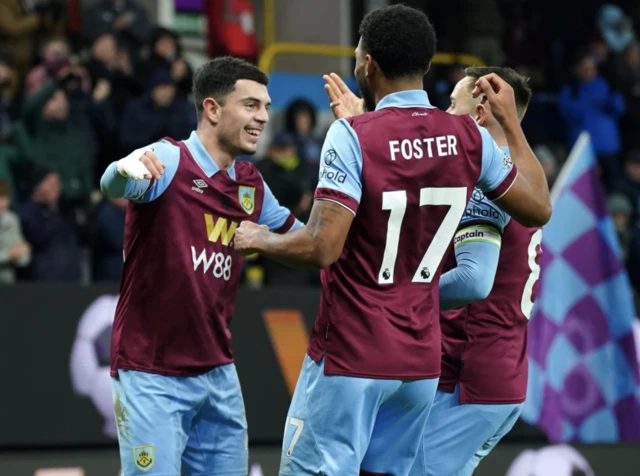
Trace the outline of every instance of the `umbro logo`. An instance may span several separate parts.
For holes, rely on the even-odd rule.
[[[192,187],[192,190],[197,192],[200,193],[204,193],[202,189],[208,187],[208,186],[204,180],[200,179],[196,179],[192,181],[195,185],[195,187]]]

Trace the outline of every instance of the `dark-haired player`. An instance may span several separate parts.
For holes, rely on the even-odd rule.
[[[244,219],[281,233],[300,226],[287,209],[280,207],[252,163],[233,161],[240,154],[255,154],[258,139],[268,120],[267,76],[253,65],[239,59],[223,57],[205,64],[194,76],[194,94],[199,121],[197,130],[183,142],[168,138],[136,151],[107,168],[100,185],[107,196],[130,198],[125,227],[124,266],[111,343],[111,372],[123,474],[247,476],[248,471],[247,430],[243,400],[231,350],[229,329],[244,258],[233,250],[235,230]]]
[[[479,463],[511,429],[520,415],[526,397],[528,376],[527,347],[527,326],[535,298],[535,287],[540,273],[539,262],[542,229],[521,226],[488,200],[480,190],[475,190],[454,240],[454,251],[445,264],[439,287],[441,309],[453,309],[441,313],[442,351],[442,372],[436,397],[425,430],[422,445],[411,472],[411,476],[471,475]],[[459,115],[471,115],[479,125],[487,129],[498,145],[508,152],[505,133],[492,112],[491,105],[481,96],[474,98],[472,92],[476,81],[483,76],[495,73],[513,88],[519,121],[524,117],[531,95],[527,80],[508,67],[466,68],[466,76],[453,89],[449,113]]]
[[[478,81],[503,126],[521,175],[485,130],[478,127],[471,117],[454,116],[431,106],[421,84],[435,51],[435,31],[424,13],[401,4],[372,11],[362,20],[355,72],[368,113],[334,122],[325,140],[316,198],[307,227],[281,237],[244,222],[237,232],[236,247],[244,253],[257,252],[292,265],[322,267],[322,302],[287,419],[280,475],[407,475],[413,463],[436,390],[440,369],[440,339],[438,283],[442,262],[457,229],[475,185],[529,226],[545,224],[550,214],[549,194],[543,171],[524,138],[516,115],[512,88],[495,75]]]

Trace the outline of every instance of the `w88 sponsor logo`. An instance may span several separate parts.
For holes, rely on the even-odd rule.
[[[226,282],[231,278],[232,268],[232,257],[221,252],[213,252],[208,256],[206,250],[202,250],[198,256],[194,246],[191,246],[192,262],[193,260],[194,271],[197,271],[202,263],[203,273],[206,274],[210,268],[212,273],[215,278],[223,278]]]

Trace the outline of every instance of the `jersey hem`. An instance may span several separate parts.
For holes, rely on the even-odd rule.
[[[460,395],[459,400],[459,404],[516,404],[523,403],[526,399],[526,397],[498,398],[464,398]],[[448,381],[444,383],[439,383],[438,390],[448,393],[454,393],[456,385],[460,385],[460,381]]]
[[[318,353],[308,350],[307,353],[312,360],[317,363],[325,356],[325,368],[324,375],[335,375],[351,377],[390,380],[417,380],[434,379],[440,377],[440,372],[421,374],[411,374],[407,375],[403,374],[383,374],[344,370],[338,370],[331,367],[334,367],[329,360],[330,356],[325,352]]]
[[[231,360],[215,364],[204,366],[199,370],[195,371],[165,370],[161,369],[129,364],[121,365],[116,365],[116,368],[110,370],[110,376],[117,379],[119,370],[126,370],[142,372],[166,376],[177,377],[188,377],[202,375],[218,367],[234,363],[234,359]]]

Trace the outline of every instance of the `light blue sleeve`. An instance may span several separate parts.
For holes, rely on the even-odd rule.
[[[460,245],[455,251],[457,267],[445,273],[441,276],[439,284],[440,304],[440,310],[447,310],[461,307],[475,301],[485,299],[492,289],[499,260],[500,248],[492,243],[472,241]]]
[[[486,193],[496,190],[505,180],[510,174],[514,166],[512,161],[509,155],[497,145],[486,128],[477,126],[480,132],[482,140],[482,164],[481,173],[477,183],[477,187]]]
[[[168,142],[163,141],[153,144],[154,152],[161,162],[165,163],[165,170],[159,181],[141,180],[139,181],[122,177],[117,171],[116,161],[109,165],[102,177],[100,183],[101,189],[104,194],[112,198],[124,198],[142,203],[150,202],[160,196],[168,187],[175,175],[177,170],[180,157],[180,149],[176,146]]]
[[[316,198],[324,198],[331,199],[336,198],[327,190],[332,190],[348,196],[359,204],[362,193],[362,154],[357,135],[348,122],[344,118],[334,122],[327,133],[323,146],[319,174],[319,179],[317,187]]]
[[[276,231],[282,228],[290,217],[293,219],[292,226],[287,231],[292,231],[304,226],[300,221],[294,218],[289,209],[281,206],[264,180],[263,179],[264,189],[264,199],[261,212],[259,219],[258,224],[268,226],[270,231]]]
[[[460,224],[460,229],[466,225],[471,224],[487,224],[495,227],[502,233],[509,222],[511,217],[485,197],[481,190],[476,188],[473,193],[471,199],[468,204]]]

